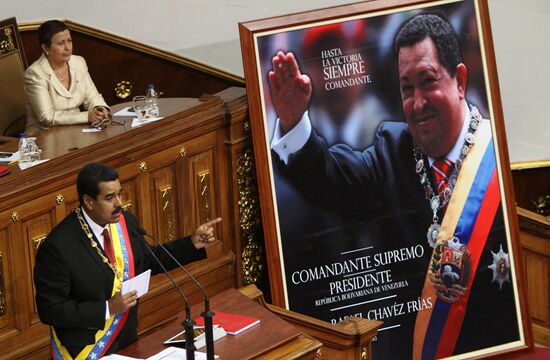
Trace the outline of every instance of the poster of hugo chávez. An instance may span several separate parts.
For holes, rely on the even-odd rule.
[[[374,359],[432,359],[459,355],[460,359],[518,348],[526,343],[516,265],[518,260],[511,237],[499,147],[504,144],[503,131],[498,132],[492,100],[477,1],[442,1],[402,7],[254,33],[255,67],[247,72],[247,82],[256,76],[261,116],[255,118],[251,104],[256,157],[265,146],[266,159],[256,159],[256,163],[268,164],[271,199],[262,198],[263,207],[267,200],[273,212],[285,304],[289,309],[336,324],[351,315],[385,322],[372,345]]]

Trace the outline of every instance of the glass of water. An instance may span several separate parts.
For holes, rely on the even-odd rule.
[[[143,122],[148,116],[146,97],[141,95],[137,96],[134,96],[133,101],[133,107],[134,111],[136,114],[139,121],[139,122]]]
[[[31,164],[34,164],[41,159],[40,155],[41,151],[37,145],[36,142],[36,137],[28,137],[27,140],[27,148],[29,160]]]

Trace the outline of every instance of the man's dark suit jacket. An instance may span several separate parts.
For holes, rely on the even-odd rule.
[[[379,251],[397,249],[421,244],[424,248],[424,256],[412,266],[410,262],[392,265],[392,276],[395,280],[408,279],[407,291],[394,291],[398,293],[406,293],[405,298],[394,298],[396,302],[417,299],[421,294],[432,250],[427,244],[426,235],[432,219],[432,213],[415,169],[412,138],[406,124],[401,122],[382,122],[377,130],[373,145],[363,151],[356,151],[344,144],[328,147],[322,138],[313,131],[307,142],[301,150],[290,156],[288,165],[276,163],[280,171],[312,204],[338,210],[346,216],[363,222],[365,233],[378,234],[379,243],[374,247]],[[455,350],[456,354],[504,343],[519,339],[512,285],[508,282],[504,283],[501,290],[498,283],[492,282],[493,274],[489,267],[493,262],[491,251],[498,253],[500,244],[508,254],[502,211],[499,207],[479,263],[468,304],[468,308]],[[383,332],[373,347],[375,358],[386,359],[406,358],[412,354],[412,347],[415,313],[398,317],[397,321],[410,324]]]
[[[36,289],[36,301],[40,318],[43,323],[53,326],[61,342],[74,357],[87,345],[95,343],[95,334],[98,329],[103,329],[105,322],[106,302],[111,296],[114,274],[107,264],[103,263],[101,258],[81,227],[74,211],[53,229],[37,250],[34,278]],[[138,231],[139,226],[133,214],[124,212],[133,254],[135,274],[137,275],[150,268],[154,275],[163,271],[145,247],[145,241]],[[183,264],[205,258],[207,252],[203,249],[197,250],[191,242],[189,236],[166,244],[166,248]],[[130,310],[127,321],[107,353],[115,352],[137,339],[137,305]],[[173,269],[178,265],[159,247],[151,247],[166,269]]]

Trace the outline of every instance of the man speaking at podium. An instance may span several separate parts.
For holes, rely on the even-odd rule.
[[[116,170],[99,163],[85,165],[78,175],[77,184],[80,206],[53,229],[38,249],[34,271],[38,312],[42,322],[51,326],[51,351],[53,359],[94,359],[119,350],[137,339],[137,298],[135,290],[121,295],[121,283],[151,268],[153,275],[163,271],[146,247],[146,243],[139,231],[140,227],[133,215],[122,210],[121,199],[122,188]],[[192,235],[167,243],[166,248],[183,264],[206,258],[205,246],[215,240],[213,226],[222,220],[218,218],[199,226]],[[167,269],[174,269],[178,265],[159,247],[150,247]]]

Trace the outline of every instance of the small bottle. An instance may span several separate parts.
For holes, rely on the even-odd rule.
[[[158,94],[156,90],[155,89],[154,84],[150,84],[149,83],[148,88],[146,95],[146,101],[148,112],[152,117],[158,117],[160,113],[158,103]]]
[[[24,133],[21,133],[19,136],[20,140],[19,141],[18,149],[19,153],[19,163],[23,165],[27,164],[31,161],[29,149],[26,137]]]

